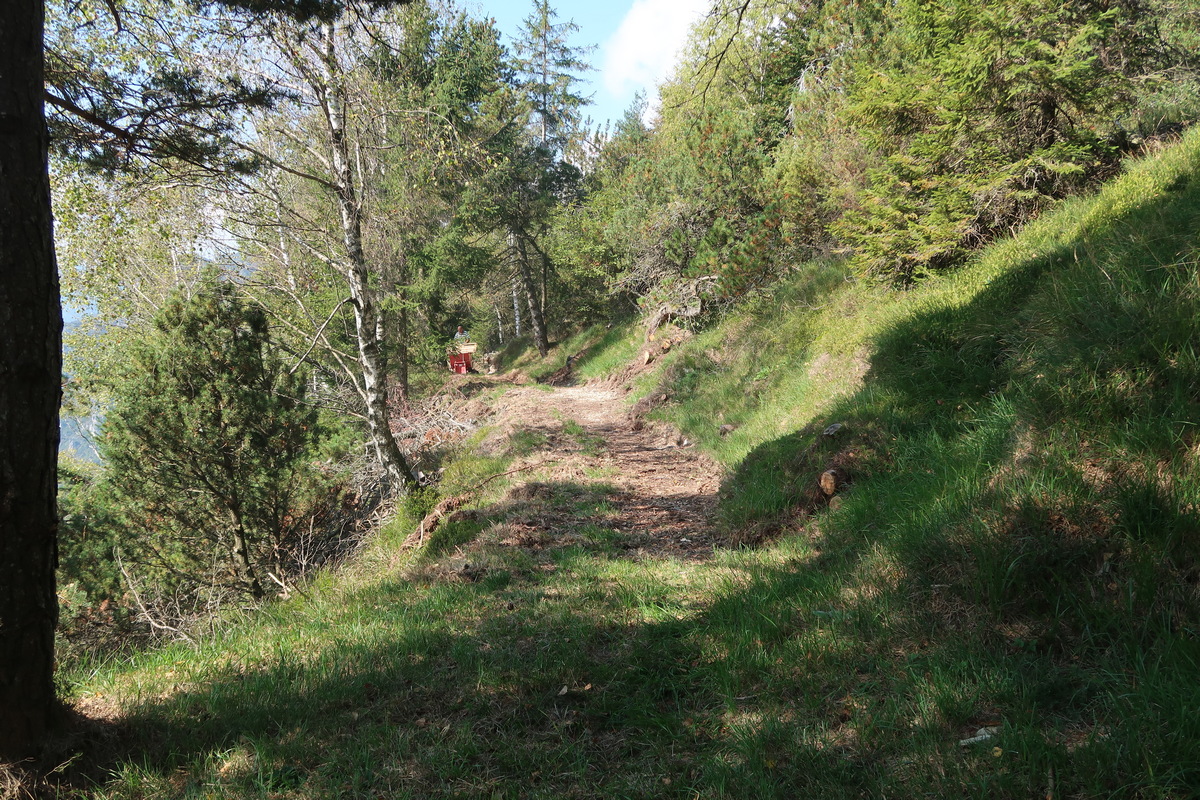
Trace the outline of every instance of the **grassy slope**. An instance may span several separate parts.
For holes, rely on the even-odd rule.
[[[637,353],[639,342],[633,323],[607,325],[596,324],[552,345],[545,359],[539,359],[536,350],[531,347],[527,339],[518,340],[500,355],[505,370],[522,371],[534,380],[542,380],[564,366],[567,356],[579,356],[573,374],[585,380],[601,377],[617,371],[633,359]]]
[[[1031,797],[1190,797],[1200,793],[1200,699],[1197,597],[1200,483],[1194,437],[1200,391],[1197,236],[1200,225],[1200,135],[1135,170],[1093,200],[1075,202],[957,274],[900,295],[842,281],[835,267],[818,267],[664,359],[672,402],[662,410],[732,465],[722,510],[731,531],[770,542],[695,565],[627,559],[618,532],[594,525],[569,545],[543,554],[493,547],[486,576],[474,582],[445,578],[454,543],[485,539],[505,509],[485,506],[480,519],[450,525],[415,563],[394,550],[402,526],[380,539],[358,564],[194,648],[173,647],[77,680],[79,698],[120,698],[132,720],[109,778],[91,792],[103,797]],[[833,464],[854,480],[835,510],[814,499],[814,478]],[[582,520],[603,507],[604,487],[560,487]],[[449,479],[468,484],[501,464],[464,461]],[[999,728],[996,737],[964,748],[957,742],[980,727]],[[845,425],[835,437],[818,435],[832,421]],[[722,422],[740,426],[725,439],[716,434]]]
[[[875,739],[878,756],[911,737],[932,739],[912,763],[889,767],[893,780],[910,771],[982,794],[1025,796],[1046,791],[1054,774],[1061,796],[1193,796],[1200,792],[1197,583],[1200,579],[1200,360],[1200,247],[1200,139],[1194,131],[1180,147],[1138,168],[1094,199],[1075,201],[1014,239],[992,248],[967,270],[900,295],[848,286],[814,313],[789,320],[787,296],[748,315],[738,336],[713,332],[676,365],[677,404],[666,413],[738,464],[725,489],[724,515],[734,528],[803,533],[812,543],[816,570],[803,570],[766,614],[811,613],[823,595],[847,628],[863,687],[846,695]],[[945,746],[947,732],[1002,721],[1001,756],[988,769]],[[855,483],[832,512],[814,501],[813,478],[833,465],[847,470]],[[722,421],[744,424],[724,441],[715,435]],[[834,421],[846,425],[835,437],[818,435]],[[765,377],[750,371],[765,363],[772,371]],[[729,358],[740,347],[753,358]]]

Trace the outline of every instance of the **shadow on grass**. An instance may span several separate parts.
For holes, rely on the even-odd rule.
[[[105,796],[376,797],[848,797],[989,791],[1000,797],[1028,796],[1054,768],[1061,786],[1109,793],[1141,768],[1148,746],[1156,758],[1186,758],[1185,746],[1165,731],[1129,750],[1151,727],[1169,721],[1190,730],[1189,703],[1161,710],[1130,688],[1116,661],[1076,663],[1053,631],[1012,627],[1048,615],[1041,606],[980,621],[963,584],[937,585],[958,558],[952,536],[913,545],[883,530],[856,536],[831,531],[821,551],[761,564],[746,560],[745,577],[694,600],[669,585],[673,569],[656,568],[605,547],[571,543],[547,551],[546,569],[529,569],[515,551],[483,574],[459,579],[400,577],[328,602],[277,613],[297,626],[258,647],[251,640],[207,655],[213,662],[145,700],[126,720],[132,757],[116,765]],[[960,749],[964,727],[1002,726],[1001,748],[1025,754],[1017,761],[998,761],[987,748]],[[1175,687],[1171,673],[1190,665],[1183,652],[1158,654],[1154,670],[1139,677]],[[1145,785],[1179,786],[1179,776]],[[1011,603],[1022,594],[1002,588]]]
[[[331,623],[320,644],[309,640],[311,625],[286,644],[277,642],[256,659],[236,654],[220,655],[198,684],[183,683],[139,705],[125,721],[136,757],[118,765],[106,790],[114,796],[397,797],[689,797],[725,785],[724,796],[794,796],[794,789],[812,784],[814,766],[845,776],[847,787],[869,785],[853,755],[789,750],[792,733],[767,728],[763,744],[742,715],[782,718],[775,701],[724,697],[713,677],[725,674],[707,644],[740,634],[714,625],[707,613],[684,612],[651,588],[634,588],[598,574],[590,581],[567,580],[562,573],[595,568],[591,559],[564,552],[559,571],[511,583],[387,583],[345,599],[345,608],[373,618],[369,625],[349,619]]]
[[[825,587],[827,620],[862,645],[864,690],[851,690],[848,715],[872,714],[883,728],[942,733],[938,767],[902,765],[893,776],[947,792],[1013,797],[1056,791],[1062,796],[1191,796],[1200,790],[1200,722],[1183,710],[1200,701],[1200,691],[1189,677],[1200,665],[1200,487],[1191,428],[1200,417],[1200,291],[1190,234],[1200,223],[1200,191],[1186,181],[1113,224],[1016,265],[965,302],[914,314],[878,336],[864,388],[804,430],[758,446],[722,489],[726,519],[776,519],[786,529],[807,532],[819,556],[807,563],[812,579],[779,572],[764,574],[762,592],[779,591],[776,606],[758,601],[762,617],[777,619],[797,593]],[[838,511],[796,520],[795,515],[819,474],[840,459],[853,481]],[[957,757],[945,743],[991,726],[1002,728],[995,759],[1012,749],[1022,754],[1017,763]],[[886,733],[876,743],[882,754],[899,743]],[[835,438],[820,435],[832,421],[846,426]]]
[[[710,525],[711,498],[699,498],[680,488],[653,495],[622,490],[610,484],[561,480],[543,480],[524,483],[512,488],[504,498],[486,507],[458,515],[430,535],[415,563],[444,575],[446,559],[452,557],[454,569],[468,570],[477,579],[497,564],[507,571],[519,566],[524,573],[547,568],[571,551],[605,558],[635,561],[674,558],[689,562],[710,561],[718,538]]]

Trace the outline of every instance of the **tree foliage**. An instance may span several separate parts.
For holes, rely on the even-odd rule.
[[[196,293],[172,297],[156,317],[152,334],[127,350],[129,360],[104,426],[101,448],[112,487],[125,506],[128,521],[148,539],[189,562],[197,582],[211,580],[213,563],[235,577],[239,586],[255,596],[262,596],[261,567],[279,562],[278,548],[295,514],[294,505],[316,428],[316,411],[304,404],[305,374],[288,372],[271,347],[264,313],[243,301],[232,284],[211,278]]]
[[[1051,204],[1110,176],[1143,139],[1197,115],[1195,100],[1162,111],[1166,98],[1195,97],[1197,14],[1192,6],[1147,0],[1078,0],[1050,7],[1022,0],[937,3],[909,0],[888,4],[843,0],[801,5],[765,0],[722,0],[693,32],[677,70],[662,90],[662,107],[633,152],[620,130],[605,145],[625,154],[615,161],[601,155],[584,206],[567,216],[556,242],[564,255],[607,275],[649,308],[672,307],[701,284],[707,302],[739,297],[816,255],[850,253],[858,273],[904,284],[959,263],[972,249],[1025,223]]]
[[[572,21],[556,23],[557,14],[547,0],[534,0],[531,14],[525,19],[515,45],[516,56],[514,67],[521,93],[529,111],[531,126],[539,143],[555,152],[563,152],[576,134],[581,121],[579,109],[589,101],[578,90],[582,74],[592,69],[585,59],[593,48],[573,46],[569,40],[580,28]]]
[[[570,229],[560,229],[559,247],[595,261],[608,260],[618,296],[637,298],[646,309],[687,307],[693,310],[698,302],[715,306],[764,284],[788,257],[792,242],[784,235],[782,209],[767,180],[772,150],[783,134],[783,112],[778,103],[788,68],[765,43],[776,39],[778,3],[765,8],[712,16],[695,30],[691,46],[670,82],[662,88],[662,107],[651,131],[635,111],[622,120],[605,144],[584,208],[573,215]]]
[[[892,9],[881,58],[860,67],[853,82],[851,111],[868,141],[886,156],[872,171],[856,207],[837,230],[855,248],[861,268],[905,282],[959,262],[970,249],[1031,218],[1049,203],[1109,173],[1130,133],[1119,122],[1135,103],[1138,81],[1149,78],[1172,62],[1173,54],[1157,34],[1149,4],[1138,0],[1113,3],[1078,0],[1049,7],[1021,0],[939,3],[905,0]]]
[[[163,167],[168,159],[175,173],[184,168],[245,173],[257,168],[257,158],[237,146],[237,134],[247,109],[271,107],[281,95],[272,81],[227,70],[218,73],[202,56],[214,51],[226,25],[221,19],[196,15],[187,3],[173,1],[149,3],[142,0],[49,0],[49,21],[46,39],[46,99],[51,147],[56,156],[68,162],[111,174]]]

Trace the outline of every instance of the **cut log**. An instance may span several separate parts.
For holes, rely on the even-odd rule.
[[[825,496],[831,497],[839,491],[847,482],[847,476],[842,470],[835,468],[824,471],[820,477],[819,481],[820,489]]]

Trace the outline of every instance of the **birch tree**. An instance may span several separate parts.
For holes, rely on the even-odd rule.
[[[264,30],[274,57],[269,63],[296,98],[283,114],[261,116],[254,151],[273,168],[260,181],[243,184],[243,204],[231,211],[242,250],[253,268],[249,278],[264,304],[279,307],[279,324],[290,327],[298,357],[332,363],[354,389],[373,451],[395,486],[412,484],[413,474],[389,426],[388,393],[402,402],[407,395],[408,348],[416,330],[414,284],[422,283],[446,257],[430,255],[430,249],[459,234],[454,221],[458,197],[480,152],[471,129],[501,71],[502,50],[492,24],[462,16],[442,18],[422,4],[403,11],[359,15],[352,21],[275,25]],[[288,311],[270,298],[284,298],[291,307]]]
[[[395,489],[416,486],[416,476],[398,446],[389,423],[387,405],[388,376],[384,356],[384,315],[373,279],[379,272],[368,260],[364,247],[363,228],[367,212],[363,200],[362,143],[355,140],[353,125],[356,113],[349,84],[352,78],[345,51],[355,34],[351,23],[342,19],[306,26],[277,26],[274,43],[280,50],[295,87],[303,93],[302,101],[314,110],[315,128],[320,137],[316,146],[300,145],[309,151],[321,172],[291,170],[317,187],[334,203],[340,228],[340,247],[326,256],[328,266],[342,274],[353,314],[357,367],[353,383],[362,399],[370,442],[376,457]]]

